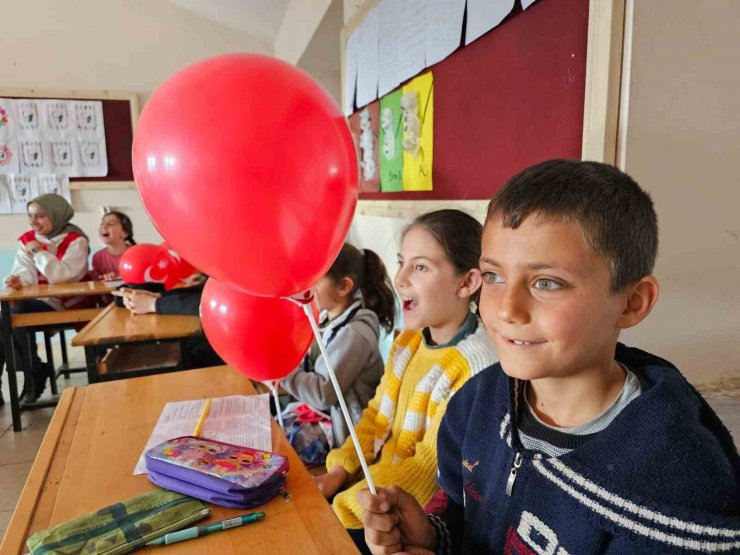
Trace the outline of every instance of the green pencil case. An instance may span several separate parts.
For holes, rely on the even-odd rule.
[[[184,528],[208,515],[209,511],[201,501],[173,492],[159,489],[81,516],[46,530],[35,533],[27,539],[27,545],[33,555],[51,554],[110,555],[128,553],[161,536]]]

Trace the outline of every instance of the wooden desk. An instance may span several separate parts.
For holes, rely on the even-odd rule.
[[[25,540],[31,534],[88,512],[149,491],[155,488],[145,476],[132,476],[133,469],[166,402],[239,394],[253,394],[254,390],[247,378],[225,366],[97,384],[81,388],[68,388],[64,392],[33,465],[0,549],[2,555],[24,553]],[[274,554],[357,554],[353,543],[284,436],[273,422],[273,450],[289,456],[290,469],[286,487],[292,496],[291,502],[279,496],[258,509],[267,513],[265,520],[254,524],[161,548],[144,549],[141,553],[160,553],[163,548],[169,554],[235,553]],[[209,519],[198,524],[232,517],[248,511],[230,509],[209,505],[213,510]]]
[[[97,383],[99,378],[96,360],[96,347],[105,347],[125,344],[176,341],[195,335],[201,331],[200,317],[194,316],[149,314],[141,315],[132,315],[128,309],[111,304],[104,309],[73,338],[72,345],[85,347],[86,361],[89,383]],[[187,359],[187,353],[183,353],[183,360]]]
[[[19,328],[49,326],[91,321],[101,310],[97,308],[77,309],[58,311],[51,309],[47,312],[11,314],[12,306],[16,303],[28,300],[53,297],[62,298],[108,294],[113,288],[100,281],[70,283],[27,286],[17,289],[0,288],[0,309],[2,313],[2,328],[6,361],[12,418],[14,432],[22,429],[20,414],[21,408],[15,371],[17,366],[12,345],[12,329]],[[26,380],[32,379],[30,375],[25,375]],[[30,368],[24,368],[24,372],[30,372]]]

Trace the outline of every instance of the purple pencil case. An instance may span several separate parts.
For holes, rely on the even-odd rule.
[[[221,506],[235,508],[251,508],[267,502],[284,489],[289,467],[289,459],[282,455],[199,437],[186,436],[169,440],[147,451],[145,457],[149,479],[158,486]]]

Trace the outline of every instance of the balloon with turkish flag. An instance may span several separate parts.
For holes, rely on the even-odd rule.
[[[166,249],[157,245],[140,243],[132,246],[125,250],[119,262],[119,274],[126,283],[135,284],[149,282],[156,282],[164,284],[165,289],[170,289],[180,281],[175,272],[175,265],[174,261]]]

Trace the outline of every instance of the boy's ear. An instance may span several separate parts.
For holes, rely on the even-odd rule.
[[[467,271],[464,275],[460,286],[458,290],[458,296],[462,298],[470,297],[482,286],[482,274],[480,270],[476,268]]]
[[[636,284],[628,287],[628,294],[623,312],[617,322],[617,327],[621,329],[626,329],[636,325],[649,315],[658,299],[659,293],[659,288],[657,280],[654,276],[645,276],[639,280]]]

